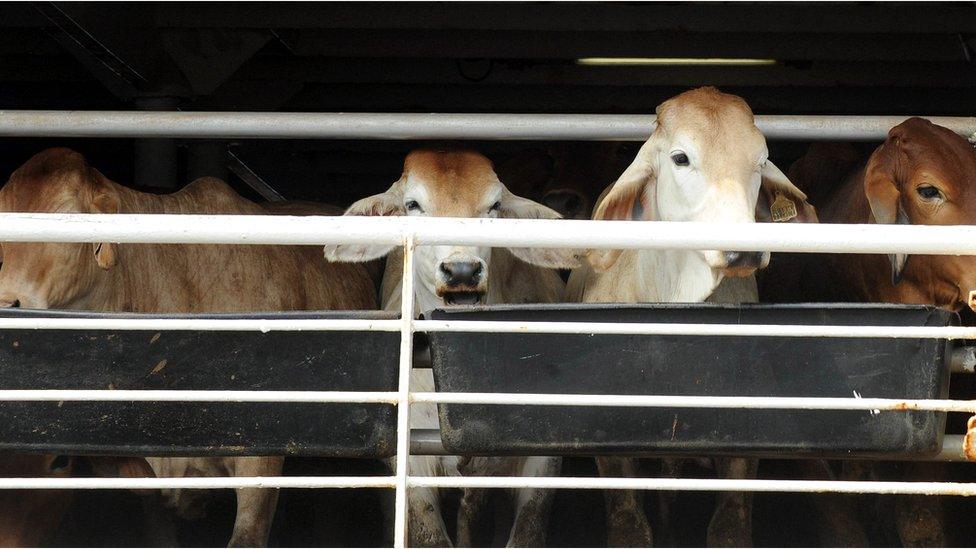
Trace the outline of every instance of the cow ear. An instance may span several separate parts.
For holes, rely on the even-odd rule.
[[[873,152],[867,163],[864,178],[865,191],[873,217],[878,224],[910,224],[910,220],[901,205],[900,200],[900,192],[896,183],[894,170],[895,166],[891,145],[887,142]],[[894,286],[900,281],[908,260],[908,254],[888,254],[891,267],[891,281]]]
[[[113,268],[117,263],[117,244],[113,243],[98,242],[92,244],[94,257],[97,264],[100,268],[107,270]],[[92,200],[91,207],[91,213],[114,214],[120,213],[120,206],[118,196],[113,192],[106,190],[95,195]]]
[[[599,199],[593,214],[593,220],[642,220],[648,204],[649,190],[656,182],[657,167],[655,166],[656,152],[659,146],[660,140],[656,132],[641,148],[634,160],[612,186],[605,190]],[[591,250],[586,257],[596,271],[605,271],[614,265],[623,250]]]
[[[156,478],[155,473],[149,464],[144,458],[132,457],[89,456],[87,459],[91,465],[94,474],[101,477],[112,478]],[[132,489],[133,492],[142,494],[151,493],[151,490]]]
[[[761,186],[756,208],[756,221],[763,222],[780,222],[819,223],[815,208],[807,200],[806,194],[793,184],[785,174],[771,161],[767,161],[762,170],[761,177]]]
[[[546,268],[567,269],[575,268],[580,266],[581,251],[577,249],[551,248],[509,248],[512,254],[518,258],[528,263]],[[526,219],[561,219],[560,214],[554,210],[531,200],[517,196],[506,189],[499,201],[498,214],[499,218]]]
[[[398,182],[386,192],[368,197],[354,203],[345,211],[344,216],[397,216],[405,213],[400,192],[398,188]],[[388,254],[395,246],[391,245],[334,244],[324,246],[324,255],[327,260],[335,262],[366,262],[380,258]]]

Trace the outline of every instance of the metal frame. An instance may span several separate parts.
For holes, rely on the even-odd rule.
[[[0,214],[0,241],[26,241],[320,245],[326,243],[399,244],[405,247],[401,320],[286,320],[156,319],[119,321],[114,319],[0,318],[0,329],[268,330],[380,330],[401,332],[399,385],[397,392],[229,391],[0,390],[0,401],[29,400],[224,401],[249,402],[378,402],[398,405],[398,437],[395,475],[372,477],[266,477],[119,479],[0,479],[0,489],[80,489],[283,487],[297,488],[382,487],[395,489],[395,547],[406,546],[407,489],[420,486],[742,491],[780,491],[905,494],[976,495],[976,484],[913,482],[846,482],[842,481],[607,478],[413,477],[409,471],[409,405],[414,402],[457,402],[498,404],[872,410],[931,410],[976,413],[976,401],[839,398],[792,398],[442,393],[410,393],[409,386],[414,331],[479,331],[555,333],[704,334],[805,337],[877,337],[976,338],[976,328],[898,328],[879,326],[792,326],[522,322],[442,322],[413,320],[414,248],[419,245],[450,244],[587,248],[727,249],[805,252],[976,255],[976,226],[940,227],[848,225],[780,225],[774,233],[757,224],[448,219],[289,217],[45,214]],[[642,140],[650,133],[653,121],[647,116],[557,115],[452,115],[90,112],[0,111],[0,136],[298,138],[424,139],[428,138]],[[905,117],[765,117],[756,120],[769,139],[879,139]],[[966,136],[976,131],[976,118],[937,118],[932,119]],[[943,451],[947,459],[959,459],[960,451]]]

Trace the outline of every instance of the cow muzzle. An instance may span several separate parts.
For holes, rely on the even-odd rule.
[[[21,302],[19,298],[12,296],[0,296],[0,308],[21,308]]]
[[[768,262],[768,253],[751,251],[745,252],[727,251],[722,254],[725,261],[724,275],[732,277],[743,277],[751,275],[758,269],[765,267]]]
[[[485,266],[482,261],[444,261],[439,266],[439,281],[437,294],[441,297],[447,305],[471,305],[481,303],[485,297],[486,283],[484,274]]]

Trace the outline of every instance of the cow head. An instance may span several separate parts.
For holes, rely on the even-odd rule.
[[[627,167],[633,157],[633,144],[624,142],[559,142],[544,147],[523,150],[499,165],[497,171],[501,179],[517,194],[539,200],[544,205],[554,210],[567,219],[590,219],[595,198]]]
[[[741,98],[707,87],[683,93],[661,104],[657,109],[657,126],[632,163],[600,200],[593,219],[620,220],[697,221],[750,223],[770,217],[815,221],[815,214],[802,193],[769,161],[765,139],[755,124],[752,111]],[[768,263],[769,252],[706,250],[699,253],[716,275],[747,276]],[[589,259],[597,269],[607,269],[615,263],[620,250],[592,252]],[[783,215],[784,208],[792,212]]]
[[[72,501],[71,490],[0,490],[0,547],[35,547],[40,545],[56,530]],[[146,461],[140,458],[83,457],[49,454],[40,455],[32,454],[16,455],[0,455],[0,477],[15,478],[66,478],[92,475],[110,477],[153,477],[154,473]]]
[[[976,225],[976,153],[966,139],[945,128],[920,118],[912,118],[891,129],[885,142],[873,152],[866,166],[864,179],[865,191],[875,223],[888,224],[947,225]],[[976,256],[919,256],[911,259],[905,254],[891,254],[892,283],[909,282],[924,294],[924,301],[955,310],[968,302],[969,291],[976,290]]]
[[[83,308],[98,291],[100,284],[107,279],[107,272],[117,263],[117,246],[111,243],[19,243],[10,242],[0,244],[0,307],[55,308]],[[119,195],[113,184],[88,165],[80,154],[64,149],[51,149],[38,154],[13,173],[7,183],[0,191],[0,212],[71,213],[117,213],[119,209]]]
[[[490,218],[533,218],[556,219],[560,216],[554,211],[535,202],[515,195],[500,181],[488,159],[475,152],[418,150],[406,156],[402,177],[386,192],[363,199],[351,205],[344,215],[402,215],[418,217]],[[488,290],[489,277],[490,248],[466,246],[421,246],[416,249],[417,282],[450,305],[483,302]],[[523,248],[510,248],[513,255],[528,263],[551,268],[570,268],[578,265],[577,252],[570,250]],[[366,261],[387,255],[395,246],[349,245],[331,245],[325,247],[326,258],[333,261]]]

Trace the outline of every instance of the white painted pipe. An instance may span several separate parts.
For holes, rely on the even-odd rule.
[[[209,477],[117,478],[0,478],[0,490],[7,489],[221,489],[246,488],[392,488],[394,483],[393,477],[379,476],[338,476],[330,477],[308,476],[295,476],[293,477]]]
[[[435,403],[556,406],[647,407],[765,409],[826,410],[861,410],[871,413],[875,411],[911,411],[922,410],[976,413],[976,400],[918,399],[899,399],[848,397],[779,397],[731,396],[645,395],[573,394],[448,392],[414,392],[411,397],[414,403]]]
[[[414,330],[427,332],[583,334],[795,337],[976,339],[976,327],[876,326],[729,324],[575,322],[563,321],[449,321],[413,320]],[[58,330],[170,331],[177,330],[222,331],[375,331],[400,332],[404,323],[399,320],[327,319],[246,319],[154,318],[84,318],[26,317],[0,317],[0,329],[35,330],[39,329]]]
[[[819,480],[715,479],[669,478],[613,478],[591,477],[477,477],[454,476],[450,477],[410,477],[411,487],[505,488],[581,489],[618,490],[652,490],[754,492],[869,493],[884,494],[976,496],[976,483],[928,482],[823,481]]]
[[[0,213],[0,241],[33,242],[80,242],[319,245],[326,243],[401,245],[405,236],[412,235],[418,245],[476,245],[506,247],[701,249],[732,251],[762,250],[775,252],[898,253],[948,255],[976,255],[976,226],[928,226],[856,224],[777,224],[773,230],[765,223],[722,223],[570,220],[424,218],[408,216],[379,217],[158,215],[154,214],[49,214]]]
[[[530,322],[510,321],[457,321],[417,320],[414,327],[419,331],[434,332],[494,333],[602,334],[631,335],[683,335],[708,336],[811,337],[850,338],[908,338],[969,339],[976,338],[976,327],[947,326],[943,327],[909,326],[849,326],[825,325],[728,324],[575,322],[537,321]]]
[[[415,244],[412,236],[406,235],[403,244],[403,257],[401,299],[401,337],[399,355],[397,424],[397,437],[395,465],[394,522],[394,548],[399,549],[405,548],[407,544],[408,514],[408,487],[410,445],[410,381],[413,362],[414,305],[415,295],[414,291],[415,273]]]
[[[236,402],[289,403],[374,403],[395,404],[399,403],[399,393],[392,391],[299,391],[277,390],[166,390],[160,389],[140,390],[88,389],[1,389],[0,394],[0,402],[51,402],[74,401],[97,402]]]
[[[230,319],[208,318],[85,318],[25,317],[0,317],[0,329],[92,330],[151,331],[193,330],[198,331],[256,331],[265,333],[273,331],[374,331],[395,332],[400,330],[402,323],[398,320],[331,319]]]
[[[455,114],[433,113],[305,113],[65,111],[0,110],[0,136],[17,137],[148,137],[245,139],[372,139],[389,140],[434,139],[643,141],[647,139],[654,127],[654,116],[650,114],[603,115],[585,114]],[[909,116],[756,115],[756,124],[768,139],[829,140],[883,140],[890,128],[904,121]],[[976,117],[924,116],[930,120],[966,137],[976,131]]]

